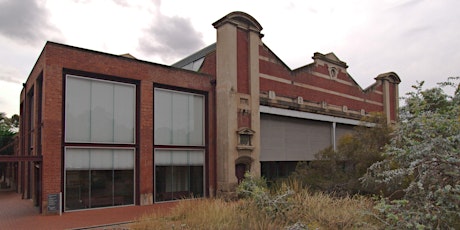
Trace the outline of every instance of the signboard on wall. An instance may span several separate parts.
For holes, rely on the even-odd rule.
[[[48,209],[47,207],[48,213],[59,213],[61,216],[61,211],[62,203],[61,194],[63,193],[58,193],[56,194],[49,194],[48,197]]]

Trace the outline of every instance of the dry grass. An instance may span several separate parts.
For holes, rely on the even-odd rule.
[[[295,193],[287,199],[288,207],[275,216],[257,208],[255,200],[247,199],[234,202],[228,202],[218,199],[198,199],[181,201],[173,210],[166,215],[154,214],[144,217],[137,222],[131,225],[131,229],[165,229],[283,229],[296,223],[300,223],[304,226],[308,226],[308,229],[378,229],[382,227],[376,220],[372,218],[373,208],[373,203],[370,199],[358,196],[349,198],[334,198],[328,195],[320,193],[312,194],[305,190],[298,188],[294,188]]]
[[[292,201],[296,204],[293,209],[289,214],[289,219],[307,224],[310,228],[329,229],[378,229],[379,227],[377,222],[373,217],[373,204],[372,200],[360,196],[341,198],[335,198],[325,194],[319,193],[313,195],[306,192],[296,193],[292,199]]]
[[[218,199],[194,199],[190,200],[184,200],[182,201],[166,215],[155,213],[148,216],[145,216],[138,221],[130,225],[130,229],[144,230],[151,229],[224,229],[277,229],[279,228],[268,220],[255,218],[241,208],[245,206],[246,201],[228,202]]]

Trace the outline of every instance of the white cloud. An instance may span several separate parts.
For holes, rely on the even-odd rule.
[[[19,101],[20,95],[22,88],[22,84],[13,83],[6,81],[4,81],[0,79],[0,84],[2,93],[0,97],[0,108],[3,110],[0,112],[5,112],[8,117],[12,117],[10,116],[14,114],[19,114]]]
[[[0,1],[0,35],[11,39],[24,45],[35,45],[47,38],[52,37],[59,37],[60,33],[58,29],[51,24],[49,20],[49,13],[47,9],[43,7],[42,3],[35,0],[23,0],[19,1]]]
[[[20,82],[24,82],[47,39],[89,49],[117,54],[130,53],[140,59],[169,64],[215,41],[216,37],[212,23],[233,11],[243,11],[253,16],[263,26],[264,42],[292,69],[311,63],[311,58],[314,52],[328,53],[333,52],[350,66],[348,71],[363,88],[373,83],[376,76],[382,72],[395,71],[401,78],[400,95],[404,95],[417,80],[425,80],[427,87],[434,87],[435,83],[459,75],[460,45],[460,36],[458,10],[460,6],[460,1],[452,0],[429,1],[425,0],[411,0],[407,1],[391,0],[314,1],[309,0],[273,1],[262,0],[202,1],[171,0],[165,1],[153,0],[56,0],[14,1],[0,0],[0,20],[0,32],[0,68],[1,84],[14,84],[21,88]],[[3,90],[0,94],[0,104],[4,109],[2,102],[19,101],[19,97]],[[18,113],[19,106],[14,107],[9,113]]]

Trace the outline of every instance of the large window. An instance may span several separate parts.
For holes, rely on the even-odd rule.
[[[204,104],[205,99],[203,95],[188,93],[157,88],[155,88],[154,113],[154,139],[155,149],[154,153],[155,171],[155,201],[164,201],[194,197],[200,197],[204,196],[204,163],[205,159]]]
[[[135,85],[115,82],[91,79],[67,75],[66,100],[66,142],[106,143],[135,143]]]
[[[134,204],[134,149],[118,149],[84,148],[66,148],[65,157],[66,178],[65,203],[65,210],[71,210],[122,205]]]
[[[192,146],[204,146],[204,97],[200,95],[179,92],[161,89],[156,88],[155,91],[155,124],[155,145],[169,145]]]
[[[204,162],[204,151],[164,150],[155,150],[155,167],[156,181],[155,185],[156,189],[156,201],[162,201],[203,196]]]
[[[135,136],[136,86],[131,84],[95,79],[71,75],[66,75],[65,108],[65,184],[64,199],[65,210],[73,210],[102,207],[134,204],[135,152]]]

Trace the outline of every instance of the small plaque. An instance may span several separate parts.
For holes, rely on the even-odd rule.
[[[59,193],[57,194],[49,194],[48,197],[48,212],[60,212],[60,195]]]

